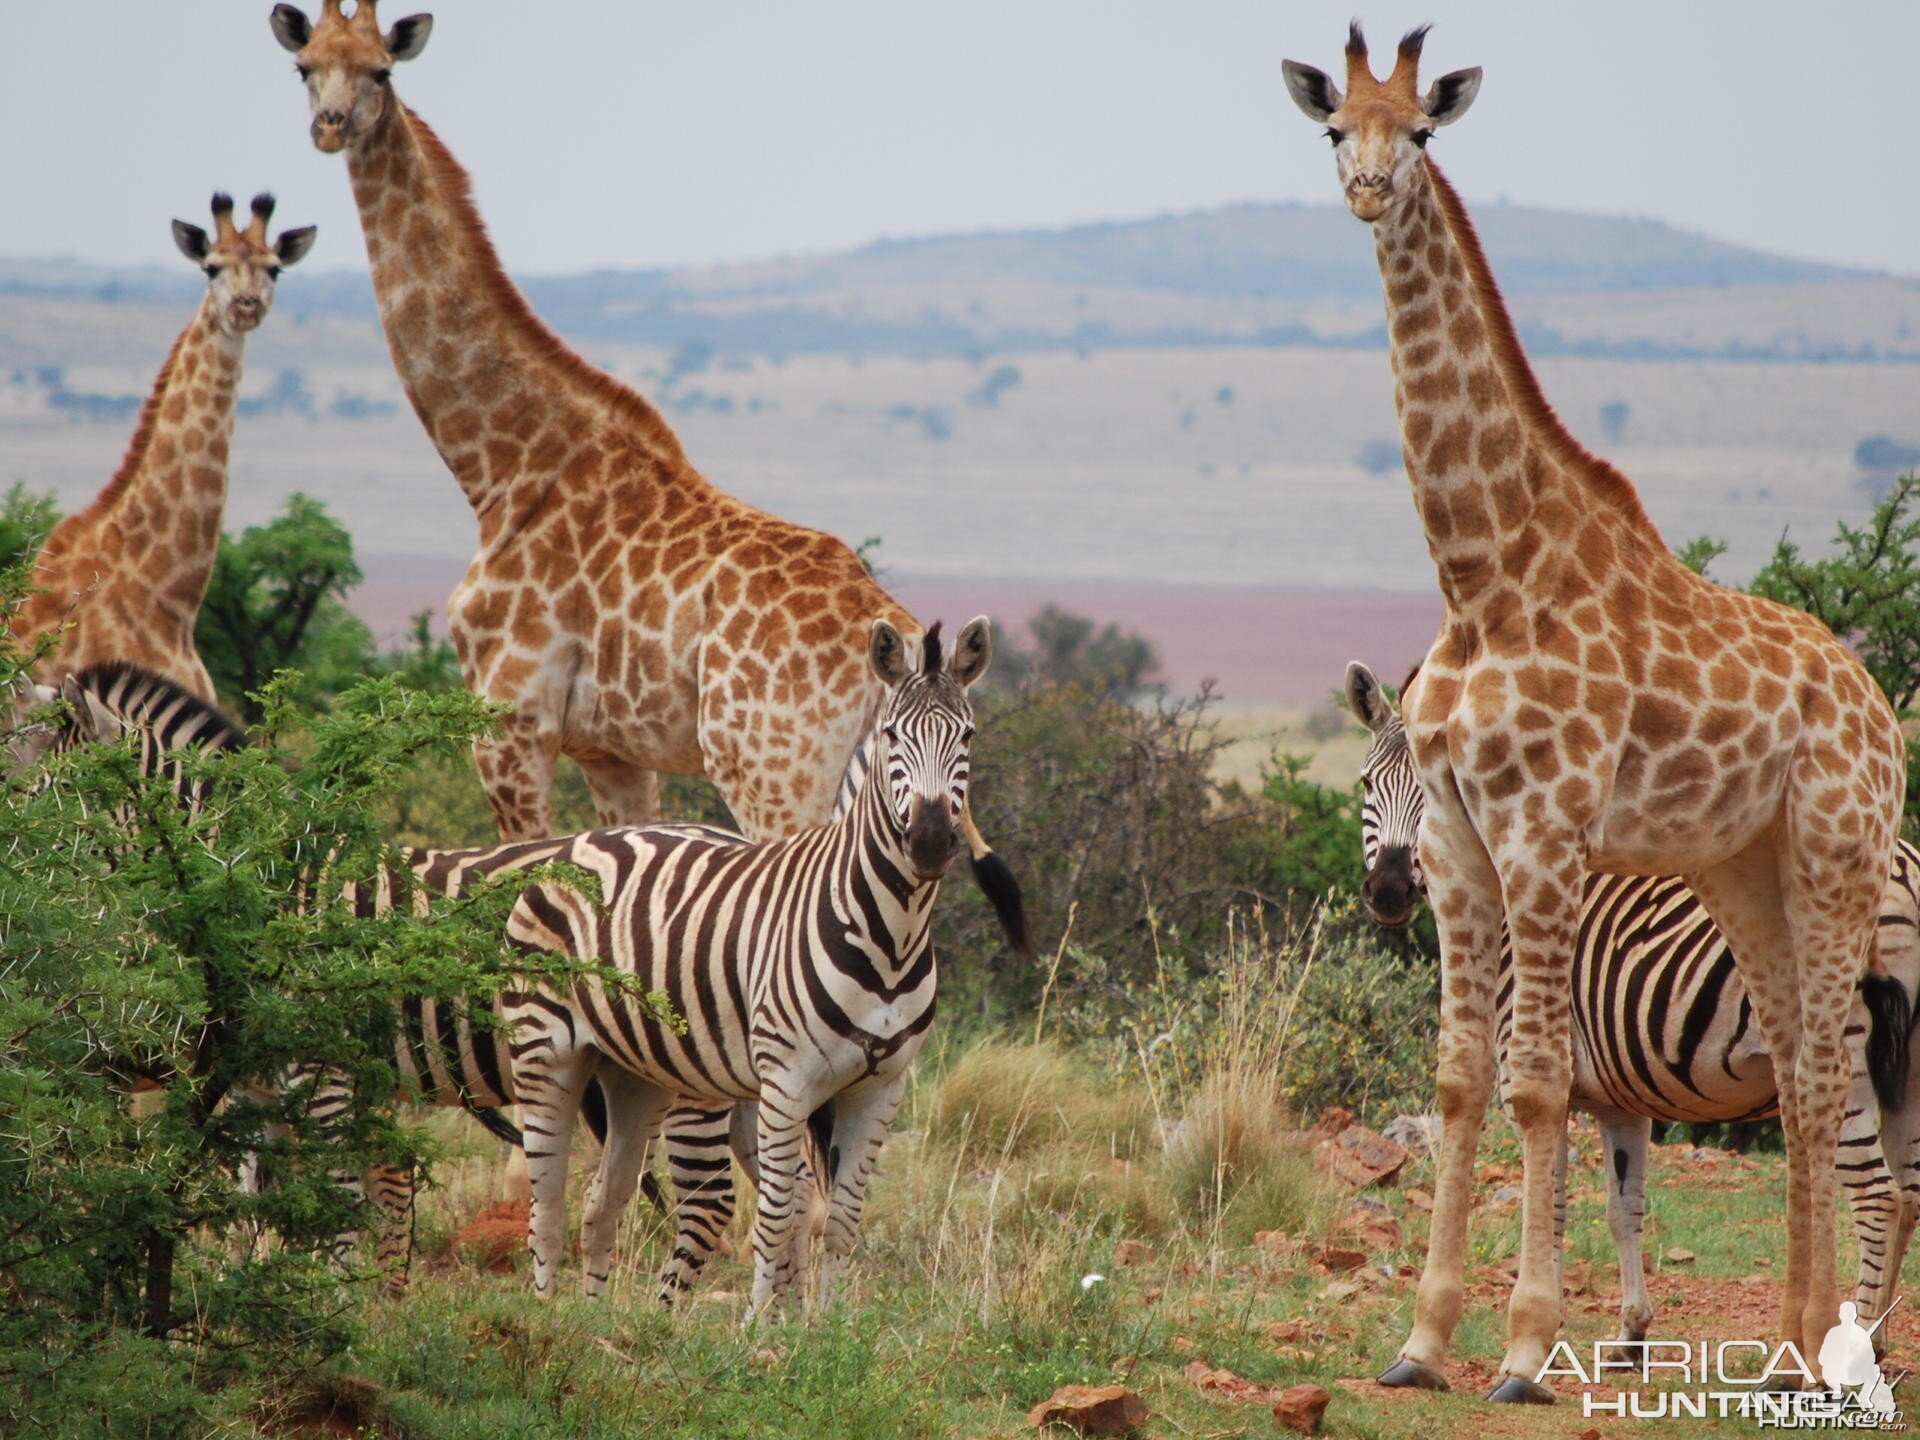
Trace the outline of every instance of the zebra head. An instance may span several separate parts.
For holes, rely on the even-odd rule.
[[[884,808],[914,874],[925,883],[942,878],[962,848],[962,819],[966,809],[974,719],[967,691],[987,670],[990,659],[990,621],[979,616],[958,634],[949,653],[942,654],[939,623],[932,624],[917,645],[910,645],[887,620],[873,622],[868,656],[874,673],[890,690],[878,726],[884,760],[875,768],[884,776]]]
[[[1387,927],[1407,925],[1424,887],[1418,859],[1418,832],[1424,801],[1402,721],[1369,668],[1357,661],[1348,666],[1344,693],[1349,708],[1374,736],[1362,763],[1362,838],[1366,874],[1361,893],[1375,922]]]
[[[199,792],[199,781],[188,781],[173,752],[191,749],[223,749],[245,744],[244,733],[210,703],[177,682],[131,663],[115,661],[93,665],[65,677],[57,689],[21,680],[10,687],[3,702],[10,714],[6,736],[5,776],[11,781],[50,757],[88,745],[114,743],[130,733],[136,735],[143,774],[169,774],[189,804]],[[63,701],[65,713],[53,719],[35,718],[34,712]]]
[[[7,686],[3,703],[6,713],[4,778],[14,780],[55,754],[69,751],[85,743],[116,741],[127,730],[125,720],[105,706],[100,698],[70,674],[57,689],[20,676]],[[65,714],[49,718],[47,711],[61,701],[65,704]]]

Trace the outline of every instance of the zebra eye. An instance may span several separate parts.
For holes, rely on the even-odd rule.
[[[968,727],[963,732],[961,738],[962,744],[970,746],[974,739],[976,733],[974,727]]]
[[[897,743],[899,736],[897,726],[890,724],[882,727],[882,733],[889,742]]]

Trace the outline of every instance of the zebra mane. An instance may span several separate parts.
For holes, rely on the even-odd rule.
[[[922,674],[927,677],[938,675],[943,666],[940,638],[942,622],[936,619],[924,633],[923,640],[924,653]]]
[[[213,704],[174,680],[128,661],[108,661],[88,666],[70,676],[72,682],[129,726],[151,731],[165,724],[174,749],[189,743],[204,749],[234,749],[246,743],[244,731]]]

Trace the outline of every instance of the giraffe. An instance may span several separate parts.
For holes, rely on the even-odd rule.
[[[207,294],[167,358],[141,411],[133,437],[119,470],[89,506],[53,528],[32,571],[34,593],[9,621],[14,640],[25,645],[57,630],[58,638],[36,667],[42,678],[56,678],[108,660],[125,660],[156,671],[211,700],[214,686],[194,644],[195,622],[213,569],[227,492],[227,464],[246,337],[266,318],[280,272],[306,256],[316,236],[314,226],[285,230],[269,244],[267,229],[275,203],[271,194],[256,195],[247,228],[235,228],[232,198],[216,193],[211,201],[215,233],[176,219],[171,227],[177,248],[208,275]]]
[[[1443,626],[1402,706],[1427,808],[1419,848],[1443,948],[1443,990],[1437,1088],[1444,1123],[1430,1239],[1410,1336],[1383,1383],[1445,1389],[1441,1367],[1463,1304],[1462,1272],[1474,1153],[1493,1085],[1495,981],[1502,919],[1510,926],[1516,968],[1510,1106],[1524,1136],[1523,1243],[1496,1401],[1552,1401],[1538,1378],[1562,1319],[1553,1248],[1553,1171],[1564,1140],[1570,1077],[1570,977],[1584,872],[1683,875],[1731,944],[1776,1062],[1789,1165],[1788,1262],[1780,1333],[1811,1360],[1835,1317],[1835,1141],[1849,1074],[1841,1036],[1889,867],[1904,794],[1904,751],[1893,711],[1865,670],[1833,633],[1804,613],[1716,586],[1682,566],[1664,546],[1629,479],[1577,443],[1555,415],[1529,365],[1463,204],[1426,152],[1433,133],[1463,116],[1482,82],[1478,68],[1445,74],[1422,95],[1415,84],[1425,28],[1407,34],[1389,78],[1375,79],[1358,24],[1349,31],[1345,95],[1324,72],[1288,60],[1282,72],[1295,104],[1328,130],[1349,210],[1372,227],[1384,288],[1405,462],[1446,605]]]
[[[471,687],[513,708],[500,738],[480,744],[475,755],[503,835],[511,840],[551,834],[550,784],[559,753],[578,761],[606,824],[658,819],[657,772],[707,774],[750,839],[770,839],[829,819],[838,781],[883,696],[864,662],[866,630],[876,616],[915,636],[921,631],[840,540],[767,515],[726,495],[695,470],[663,417],[638,394],[580,359],[542,324],[502,270],[472,198],[468,176],[430,127],[392,91],[391,67],[421,55],[432,17],[403,17],[382,33],[372,0],[345,14],[340,0],[327,0],[316,22],[286,3],[273,9],[273,33],[295,58],[311,99],[313,143],[324,152],[344,152],[368,247],[376,296],[397,369],[416,411],[475,510],[480,550],[449,602],[450,627]]]

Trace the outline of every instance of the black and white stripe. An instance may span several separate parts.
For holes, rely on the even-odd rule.
[[[802,1155],[815,1128],[822,1136],[830,1201],[822,1295],[850,1253],[875,1160],[901,1101],[905,1072],[934,1018],[937,980],[929,926],[938,883],[961,848],[973,723],[966,692],[989,662],[989,627],[983,618],[968,625],[943,657],[936,625],[912,651],[889,624],[875,622],[869,659],[891,692],[881,717],[879,763],[837,822],[779,841],[758,844],[706,827],[660,825],[597,831],[575,838],[557,858],[597,876],[599,903],[559,883],[530,886],[509,921],[509,937],[523,946],[605,961],[667,998],[685,1031],[597,981],[580,981],[565,996],[537,992],[508,997],[503,1008],[513,1022],[512,1056],[534,1194],[531,1232],[537,1291],[550,1294],[564,1231],[564,1164],[572,1122],[588,1077],[595,1073],[625,1113],[651,1123],[614,1129],[609,1148],[639,1145],[678,1096],[720,1105],[756,1100],[760,1190],[754,1235],[755,1278],[749,1315],[756,1315],[798,1279],[806,1262],[801,1213],[810,1181]],[[675,1257],[662,1281],[668,1298],[690,1283],[702,1257]],[[608,1188],[600,1210],[617,1214],[626,1197]]]
[[[1574,961],[1572,1108],[1593,1114],[1603,1128],[1609,1164],[1608,1213],[1623,1274],[1622,1338],[1642,1339],[1652,1316],[1641,1260],[1647,1154],[1652,1121],[1741,1122],[1779,1113],[1772,1062],[1729,947],[1684,881],[1676,877],[1588,875]],[[1845,1032],[1854,1070],[1837,1159],[1861,1247],[1858,1300],[1869,1320],[1889,1305],[1920,1202],[1920,1082],[1907,1063],[1920,980],[1920,852],[1903,840],[1896,848],[1873,951]],[[1356,661],[1347,671],[1347,704],[1374,736],[1363,762],[1362,839],[1368,878],[1362,892],[1375,919],[1388,926],[1407,923],[1422,888],[1417,862],[1423,795],[1401,720],[1370,671]],[[1502,1075],[1513,1002],[1511,949],[1502,938],[1497,1019]],[[1565,1147],[1556,1191],[1564,1226]]]

